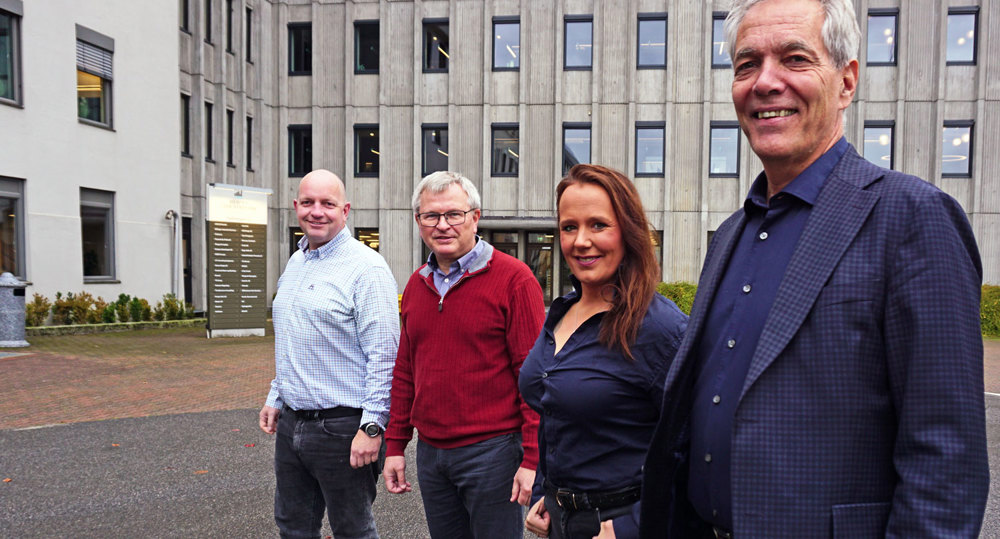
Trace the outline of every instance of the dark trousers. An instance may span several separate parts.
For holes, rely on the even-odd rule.
[[[557,500],[552,496],[545,494],[545,508],[550,518],[550,531],[549,538],[554,539],[590,539],[600,533],[600,525],[602,521],[609,520],[629,513],[632,508],[632,504],[605,510],[584,510],[576,511],[572,510],[566,511],[559,507]]]
[[[521,505],[509,501],[514,477],[523,457],[520,434],[509,433],[463,447],[451,449],[438,449],[420,440],[417,447],[417,471],[419,488],[431,537],[435,539],[519,539],[523,537],[523,517]]]
[[[327,513],[335,539],[369,539],[378,537],[371,507],[376,495],[376,478],[381,462],[356,469],[351,468],[349,459],[352,441],[358,432],[360,416],[312,420],[298,420],[290,412],[280,414],[276,436],[275,457],[276,490],[275,495],[275,519],[282,538],[319,538],[324,509]]]

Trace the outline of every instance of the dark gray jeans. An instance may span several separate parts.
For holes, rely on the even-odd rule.
[[[509,501],[514,477],[520,465],[523,455],[520,433],[509,433],[467,446],[453,449],[439,449],[418,440],[417,453],[417,475],[430,535],[435,539],[519,539],[523,537],[523,517],[521,505]]]
[[[275,451],[276,490],[275,495],[275,519],[282,538],[319,538],[325,508],[334,536],[338,539],[365,539],[378,538],[371,507],[376,495],[376,480],[381,462],[357,469],[351,468],[349,460],[351,444],[358,431],[360,416],[317,420],[298,420],[290,413],[282,413],[278,422]]]

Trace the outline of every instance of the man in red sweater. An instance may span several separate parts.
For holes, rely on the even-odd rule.
[[[413,207],[421,237],[433,254],[411,277],[403,293],[400,344],[392,382],[390,420],[386,431],[387,455],[383,473],[388,491],[395,493],[409,492],[412,486],[406,481],[404,451],[415,426],[418,431],[417,473],[430,535],[436,539],[488,538],[513,539],[524,536],[521,506],[528,504],[538,459],[536,434],[539,417],[522,401],[516,381],[523,361],[540,332],[545,315],[541,287],[526,264],[495,249],[476,234],[481,211],[480,196],[471,181],[457,173],[444,171],[426,176],[414,190]]]

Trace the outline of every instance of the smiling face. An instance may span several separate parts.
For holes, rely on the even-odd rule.
[[[293,202],[300,228],[306,236],[311,250],[315,250],[329,242],[344,228],[351,204],[345,200],[346,198],[343,184],[337,176],[325,170],[319,170],[310,173],[304,177],[300,183],[297,197]]]
[[[612,282],[623,259],[625,251],[621,230],[608,193],[600,186],[590,183],[574,183],[565,188],[559,200],[558,209],[561,251],[573,274],[581,283],[584,295],[599,294],[601,287]]]
[[[771,182],[773,171],[787,183],[836,143],[843,134],[842,111],[849,105],[856,89],[858,64],[854,59],[841,69],[836,69],[821,34],[825,13],[817,0],[765,0],[749,9],[738,29],[734,48],[732,96],[739,122],[754,151],[761,159]]]
[[[426,227],[417,223],[422,240],[433,253],[440,268],[447,268],[454,262],[470,251],[475,246],[480,210],[476,209],[466,214],[464,223],[450,226],[442,215],[436,226]],[[443,191],[439,193],[422,192],[419,196],[419,213],[436,213],[443,214],[454,211],[465,212],[470,209],[469,196],[458,183],[452,183]]]

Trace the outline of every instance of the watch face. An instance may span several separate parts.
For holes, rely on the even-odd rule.
[[[375,437],[379,435],[381,431],[381,428],[377,424],[373,423],[368,423],[364,429],[367,435],[371,437]]]

